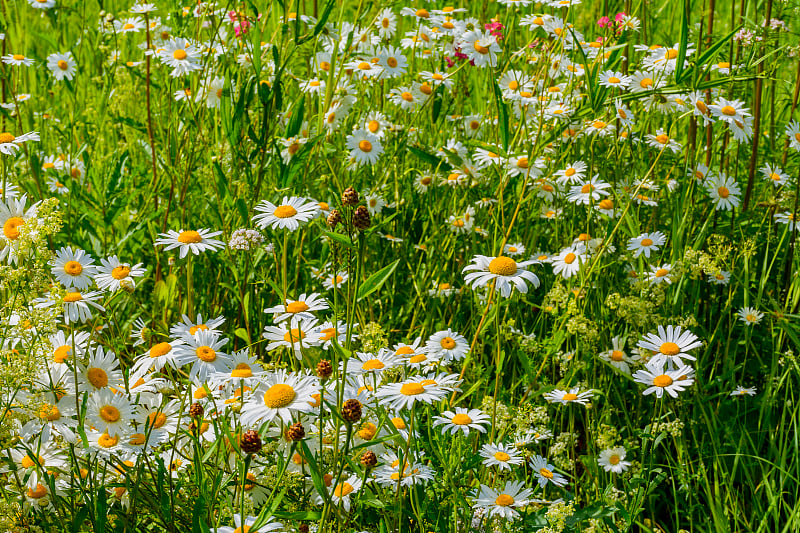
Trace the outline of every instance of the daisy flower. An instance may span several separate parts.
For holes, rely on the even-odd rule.
[[[632,373],[628,364],[639,360],[640,356],[636,355],[630,356],[625,353],[625,342],[617,336],[612,337],[612,349],[606,351],[599,354],[599,358],[615,368],[627,374]]]
[[[448,329],[433,334],[427,341],[425,346],[425,350],[444,364],[464,359],[469,349],[469,344],[466,338],[458,333]]]
[[[379,214],[386,205],[385,201],[379,194],[373,193],[369,193],[364,195],[364,199],[365,203],[370,215],[374,215]]]
[[[357,129],[350,135],[346,138],[346,145],[350,152],[350,158],[356,161],[357,165],[362,165],[367,164],[371,165],[376,163],[383,152],[383,147],[378,137],[364,130]]]
[[[56,5],[55,0],[27,0],[30,6],[36,9],[50,9]]]
[[[7,54],[6,56],[2,56],[2,62],[6,64],[17,66],[30,66],[34,63],[34,59],[25,56],[21,54]]]
[[[652,266],[647,274],[647,278],[649,282],[653,285],[658,284],[664,282],[668,284],[668,285],[672,283],[672,280],[669,275],[670,275],[672,268],[672,264],[665,264],[658,266]]]
[[[517,481],[508,481],[502,490],[498,492],[488,486],[481,484],[473,509],[478,510],[483,510],[487,513],[488,517],[498,516],[511,521],[520,515],[514,508],[523,507],[530,503],[530,497],[532,493],[532,489],[526,488],[523,482]]]
[[[610,184],[599,180],[599,175],[595,175],[594,177],[587,181],[575,186],[571,187],[567,197],[568,201],[580,205],[587,205],[596,202],[602,198],[602,196],[606,196],[610,193],[606,189],[611,188]]]
[[[90,394],[87,403],[86,420],[97,430],[113,435],[126,433],[133,415],[133,408],[127,396],[123,394],[115,393],[106,387]]]
[[[173,77],[183,76],[193,71],[202,69],[202,65],[195,61],[200,57],[202,50],[187,40],[182,38],[177,38],[166,43],[162,48],[158,54],[159,59],[165,64],[173,69],[170,74]]]
[[[776,223],[787,225],[789,230],[792,231],[798,226],[798,219],[797,215],[788,211],[784,211],[775,214],[773,218],[775,219]]]
[[[62,305],[64,313],[63,317],[66,324],[77,322],[85,322],[93,317],[90,306],[95,308],[101,312],[105,311],[104,307],[95,301],[101,297],[101,293],[96,291],[83,293],[74,288],[67,288],[66,292],[62,297],[55,296],[47,297],[34,300],[36,303],[35,308],[47,308],[56,305]]]
[[[575,387],[568,391],[556,389],[543,395],[550,403],[561,403],[563,406],[571,403],[577,403],[585,406],[591,399],[594,391],[592,390],[581,392],[579,387]]]
[[[280,323],[276,326],[266,326],[262,336],[271,342],[267,347],[268,352],[283,346],[293,350],[295,355],[298,360],[302,359],[302,349],[320,345],[322,336],[317,327],[318,320],[314,318],[310,319],[305,319],[286,321]]]
[[[611,472],[619,474],[627,470],[631,465],[630,461],[625,461],[626,451],[624,447],[617,447],[613,448],[605,449],[600,452],[598,459],[598,464],[607,472]]]
[[[715,284],[720,285],[727,285],[730,279],[731,273],[726,271],[719,270],[719,271],[708,274],[707,282]]]
[[[800,123],[796,120],[791,120],[787,125],[785,129],[785,133],[788,137],[790,143],[790,147],[796,151],[800,151]]]
[[[228,339],[219,337],[217,333],[207,330],[200,330],[190,337],[184,337],[185,343],[173,346],[176,352],[174,359],[175,367],[182,367],[190,363],[189,380],[196,379],[203,381],[216,372],[222,372],[231,361],[231,356],[219,350],[228,343]]]
[[[736,183],[734,178],[724,175],[720,175],[708,180],[708,192],[712,199],[716,210],[731,210],[738,207],[740,202],[739,195],[741,194],[741,190]]]
[[[585,262],[587,258],[585,245],[575,245],[564,249],[557,255],[550,258],[549,261],[553,267],[553,273],[567,279],[577,274],[580,270],[581,264]]]
[[[241,420],[244,425],[252,427],[261,425],[266,422],[271,422],[277,418],[285,424],[292,424],[298,413],[313,412],[315,400],[311,395],[317,392],[314,378],[293,374],[282,369],[267,375],[249,400],[245,402],[242,409]]]
[[[737,386],[730,394],[730,396],[742,396],[746,395],[750,396],[754,396],[757,392],[756,387],[749,387]]]
[[[404,408],[411,408],[415,402],[423,402],[429,404],[442,399],[447,395],[448,391],[433,380],[418,376],[409,380],[404,381],[397,383],[391,383],[381,386],[375,394],[381,403],[394,410],[398,411]]]
[[[638,257],[643,254],[649,259],[651,251],[658,251],[660,247],[666,242],[666,237],[660,230],[652,233],[644,233],[628,241],[627,249],[634,252],[634,258]]]
[[[482,463],[487,467],[495,466],[502,470],[511,470],[513,466],[517,466],[524,463],[524,459],[515,447],[501,444],[487,444],[483,445],[480,451],[480,456],[484,458]]]
[[[749,111],[744,106],[744,102],[740,100],[728,100],[721,97],[716,104],[712,104],[708,106],[714,116],[730,124],[736,121],[743,121],[745,117],[750,115]]]
[[[485,425],[490,424],[490,418],[478,409],[473,409],[469,410],[465,408],[456,407],[455,412],[451,411],[445,411],[441,415],[434,417],[433,426],[443,425],[442,432],[443,434],[449,431],[452,435],[462,430],[464,436],[468,435],[471,428],[482,433],[486,433]]]
[[[539,455],[533,455],[530,460],[530,464],[539,485],[543,487],[549,483],[551,483],[559,487],[565,486],[567,482],[566,478],[560,474],[554,472],[554,466],[548,463],[546,459]]]
[[[76,63],[70,51],[62,54],[50,54],[47,59],[47,66],[57,81],[72,80],[76,72]]]
[[[315,217],[319,209],[319,202],[309,201],[300,197],[293,197],[289,198],[284,196],[280,205],[275,205],[268,201],[264,200],[258,204],[254,209],[262,214],[254,216],[252,220],[263,230],[268,227],[272,229],[282,229],[286,228],[290,231],[294,231]]]
[[[105,351],[101,346],[97,346],[96,350],[90,356],[86,365],[81,364],[77,370],[78,378],[78,391],[87,391],[91,392],[99,389],[108,388],[116,390],[124,384],[122,373],[119,368],[119,361],[113,351]]]
[[[465,281],[475,289],[481,286],[487,286],[493,282],[496,290],[504,297],[509,297],[515,287],[520,293],[528,293],[527,281],[537,288],[540,284],[539,277],[524,268],[534,263],[533,261],[523,261],[518,263],[509,257],[505,256],[492,257],[477,255],[472,259],[472,263],[463,269]]]
[[[88,341],[90,337],[89,333],[83,332],[74,332],[67,336],[63,331],[59,331],[54,334],[49,336],[50,348],[48,351],[48,363],[53,364],[62,364],[73,359],[73,355],[82,356],[88,347]],[[72,353],[74,348],[75,354]]]
[[[561,169],[554,174],[556,181],[559,185],[563,185],[567,183],[581,183],[585,177],[587,168],[588,168],[586,163],[582,161],[576,161],[562,169]]]
[[[73,252],[71,248],[64,247],[57,252],[52,264],[51,272],[64,287],[74,287],[80,290],[86,290],[92,285],[92,277],[96,272],[96,267],[93,258],[83,250],[79,249]]]
[[[346,337],[348,328],[346,323],[340,321],[335,328],[332,321],[327,321],[318,326],[317,331],[320,335],[320,341],[324,350],[328,350],[333,343],[334,339],[342,345]],[[359,326],[356,322],[351,329],[351,340],[355,340],[360,336],[353,331]]]
[[[199,331],[208,331],[217,334],[221,334],[222,330],[218,328],[225,322],[225,318],[221,316],[211,319],[204,320],[200,313],[194,322],[186,315],[182,315],[182,322],[175,324],[170,327],[170,336],[174,338],[192,339],[195,334]]]
[[[474,65],[478,67],[490,66],[493,67],[497,65],[497,54],[503,52],[497,42],[497,38],[488,31],[473,30],[464,33],[458,41],[458,46],[461,52],[467,55],[469,61]]]
[[[331,499],[333,504],[337,506],[341,504],[344,508],[346,512],[349,512],[351,507],[351,494],[357,493],[361,487],[362,481],[358,475],[354,474],[334,486],[331,492]]]
[[[668,148],[674,152],[672,153],[679,153],[682,149],[680,144],[672,138],[662,129],[657,129],[656,134],[648,134],[645,136],[647,144],[652,147],[662,150]]]
[[[43,443],[50,441],[53,435],[59,436],[69,443],[73,444],[77,443],[76,431],[78,422],[76,418],[72,418],[76,415],[76,405],[74,396],[63,396],[58,400],[52,397],[51,402],[46,401],[37,406],[32,419],[25,423],[20,430],[20,435],[24,438],[30,438],[41,434],[41,439]]]
[[[768,179],[776,188],[784,185],[790,181],[791,177],[776,165],[767,164],[759,170],[767,181]]]
[[[295,300],[287,301],[286,305],[280,305],[268,308],[263,311],[266,313],[274,313],[274,323],[279,323],[290,319],[294,321],[299,320],[316,318],[312,312],[330,309],[327,302],[319,293],[303,293]]]
[[[184,343],[182,339],[178,339],[170,342],[160,342],[155,344],[137,358],[132,367],[130,373],[130,382],[135,383],[146,374],[149,372],[158,372],[166,365],[175,366],[175,359],[179,352],[173,348]]]
[[[662,398],[665,391],[671,396],[675,397],[687,387],[693,384],[694,380],[691,376],[693,372],[691,368],[685,366],[681,363],[676,370],[668,370],[664,369],[663,364],[651,360],[646,364],[646,368],[638,371],[633,375],[634,381],[648,386],[643,393],[645,395],[655,393],[658,398]]]
[[[650,361],[658,365],[668,362],[672,365],[683,365],[683,359],[695,360],[695,357],[689,354],[689,351],[702,346],[697,336],[690,331],[681,329],[681,326],[674,326],[670,325],[665,328],[659,325],[657,334],[649,333],[645,334],[643,339],[638,342],[637,346],[656,353]]]
[[[370,374],[379,374],[398,365],[401,360],[386,349],[382,349],[376,354],[357,352],[347,362],[347,375]]]
[[[339,288],[343,284],[347,282],[349,278],[347,271],[339,271],[334,273],[327,276],[326,277],[323,282],[323,286],[328,290],[332,290],[335,288]]]
[[[222,233],[222,231],[211,231],[208,229],[201,229],[199,230],[185,230],[178,231],[170,230],[166,233],[159,234],[159,238],[155,241],[154,245],[166,245],[165,251],[180,248],[179,255],[181,259],[185,258],[190,250],[195,256],[208,250],[215,251],[225,247],[225,243],[221,241],[212,238]]]
[[[115,254],[107,259],[100,258],[101,266],[97,267],[94,279],[98,287],[102,290],[107,290],[113,292],[118,290],[126,284],[129,288],[135,286],[134,278],[142,277],[146,272],[141,263],[136,264],[132,266],[128,263],[122,263]]]
[[[757,325],[762,319],[764,315],[763,313],[752,307],[742,307],[737,313],[740,319],[746,326],[750,326]]]
[[[40,141],[39,133],[34,131],[17,136],[15,136],[7,132],[0,133],[0,153],[13,156],[19,149],[22,143],[29,141]]]

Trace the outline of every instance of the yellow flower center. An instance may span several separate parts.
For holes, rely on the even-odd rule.
[[[673,379],[669,376],[665,374],[657,376],[653,379],[653,385],[660,387],[668,387],[673,383]]]
[[[372,440],[377,432],[377,427],[372,423],[366,423],[358,432],[359,437],[365,440]]]
[[[562,400],[567,401],[573,401],[577,400],[578,396],[576,394],[572,393],[567,393],[563,395]]]
[[[455,425],[468,425],[472,423],[472,419],[466,414],[460,413],[452,417],[451,422]]]
[[[7,239],[11,240],[15,240],[20,236],[19,226],[25,225],[25,220],[20,217],[10,217],[5,223],[3,229],[4,234]],[[7,134],[0,134],[0,144],[2,144],[2,136]]]
[[[479,53],[483,55],[488,54],[489,52],[489,48],[480,44],[480,40],[476,40],[473,45],[474,49]]]
[[[656,141],[660,143],[661,144],[665,144],[669,143],[670,139],[668,135],[664,134],[660,134],[655,137]]]
[[[494,454],[494,458],[499,461],[504,462],[508,461],[510,459],[510,455],[504,452],[500,451],[499,451]]]
[[[387,18],[383,18],[381,22],[382,27],[386,29],[390,27],[390,20]]]
[[[14,54],[13,57],[14,60],[20,61],[25,59],[25,56],[20,54]]]
[[[301,301],[295,301],[286,305],[286,312],[291,313],[298,313],[306,311],[310,308],[305,302]]]
[[[293,387],[287,384],[276,384],[269,388],[264,395],[264,404],[268,407],[274,409],[282,408],[292,403],[296,396],[297,395]]]
[[[444,350],[452,350],[456,345],[456,343],[454,339],[448,336],[448,337],[443,338],[440,342],[440,344]]]
[[[146,440],[146,435],[145,435],[141,433],[135,433],[129,437],[129,444],[135,446],[139,446],[144,444]]]
[[[100,417],[106,422],[111,423],[115,423],[119,421],[121,417],[121,413],[115,406],[109,405],[105,405],[100,408],[99,413]]]
[[[368,371],[371,370],[379,370],[384,368],[385,364],[378,359],[373,359],[366,361],[362,364],[362,370]]]
[[[297,214],[297,210],[293,206],[289,205],[281,205],[274,210],[273,215],[278,218],[288,218],[292,217]]]
[[[245,378],[252,377],[252,370],[249,364],[243,362],[239,363],[232,371],[230,376],[240,378]]]
[[[129,266],[125,265],[121,265],[114,268],[111,273],[112,278],[117,280],[121,280],[127,278],[130,274],[131,270]]]
[[[497,506],[506,507],[514,504],[515,502],[514,498],[507,494],[501,494],[496,498],[495,503]]]
[[[621,460],[619,456],[615,454],[615,455],[610,456],[608,460],[611,465],[615,465],[619,464]]]
[[[613,76],[608,78],[608,82],[614,84],[618,84],[622,81],[618,78]]]
[[[669,272],[669,270],[668,269],[660,268],[662,269],[658,269],[655,273],[655,276],[660,278],[666,276]],[[672,343],[666,343],[669,344],[674,344]]]
[[[372,151],[372,143],[365,139],[361,140],[358,144],[359,149],[364,152],[368,153]]]
[[[729,197],[730,193],[729,189],[723,186],[722,186],[717,189],[717,191],[719,196],[724,199]]]
[[[217,357],[215,350],[208,346],[201,346],[195,349],[196,356],[201,360],[205,362],[210,363],[215,361]]]
[[[60,411],[56,405],[46,404],[39,409],[38,414],[39,418],[45,420],[50,421],[54,421],[59,420],[61,416]]]
[[[173,52],[173,55],[174,59],[179,60],[184,60],[187,58],[187,54],[185,50],[181,49],[178,49]]]
[[[69,65],[68,64],[65,60],[59,60],[57,63],[58,68],[62,70],[67,70]]]
[[[613,361],[623,361],[624,357],[624,353],[622,351],[618,350],[614,350],[611,352],[610,359]]]
[[[554,475],[549,469],[545,468],[541,468],[539,471],[540,475],[548,479],[553,479]]]
[[[354,488],[353,486],[346,482],[345,483],[337,485],[332,493],[338,498],[342,498],[348,495],[353,492]]]
[[[201,235],[197,231],[191,230],[183,231],[178,235],[177,240],[184,244],[194,243],[198,243],[203,240]]]
[[[577,257],[575,253],[569,252],[564,258],[564,262],[567,264],[571,264],[575,261]]]
[[[401,386],[400,393],[406,396],[413,396],[422,394],[426,391],[424,387],[421,383],[414,382],[410,383],[407,383]]]
[[[73,260],[66,262],[63,268],[66,273],[72,276],[77,276],[82,273],[83,267],[81,263],[77,261]]]
[[[291,343],[301,342],[300,341],[305,338],[306,334],[298,328],[293,328],[285,333],[284,337],[284,341]]]
[[[394,57],[388,57],[386,60],[387,65],[391,68],[395,68],[398,66],[398,62],[396,58]]]
[[[595,127],[597,129],[602,129],[606,127],[607,125],[608,124],[602,121],[598,120],[593,122],[593,127]]]
[[[391,419],[391,420],[395,428],[399,430],[403,430],[406,429],[406,425],[403,419],[402,419],[398,417],[395,417]]]
[[[171,344],[166,342],[162,342],[155,345],[150,349],[149,354],[150,358],[155,358],[163,356],[170,352],[172,348]]]
[[[404,91],[400,95],[402,99],[408,102],[412,102],[414,99],[413,95],[409,92],[408,91]]]
[[[646,246],[648,247],[653,245],[653,240],[649,238],[645,238],[641,240],[641,246]]]
[[[38,463],[33,460],[30,455],[25,455],[20,462],[21,466],[25,468],[30,468],[39,465],[44,466],[45,462],[44,457],[38,456]]]
[[[503,256],[499,256],[491,260],[488,267],[490,273],[503,276],[511,276],[516,274],[518,269],[517,264],[513,259]]]
[[[91,368],[87,371],[87,379],[93,387],[98,388],[105,388],[108,384],[108,375],[104,370],[100,368],[95,367]]]
[[[678,50],[674,49],[668,49],[666,52],[665,57],[668,59],[676,59],[678,55]]]
[[[82,295],[78,292],[67,292],[63,298],[63,301],[67,303],[71,303],[79,301],[83,299]]]
[[[48,495],[48,490],[46,486],[38,482],[35,489],[29,488],[27,492],[28,497],[35,499],[39,499],[44,497]]]
[[[648,88],[653,86],[653,80],[648,77],[644,77],[640,82],[640,87],[644,88]]]
[[[733,116],[736,114],[736,110],[733,106],[727,105],[723,107],[720,109],[721,113],[727,116]]]

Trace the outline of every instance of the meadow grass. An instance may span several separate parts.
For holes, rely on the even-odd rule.
[[[0,3],[0,159],[2,170],[0,213],[0,443],[0,526],[3,531],[171,531],[255,533],[290,531],[792,532],[799,530],[798,353],[800,343],[797,232],[800,161],[798,7],[790,2],[704,0],[403,3],[323,0],[223,3],[16,0]]]

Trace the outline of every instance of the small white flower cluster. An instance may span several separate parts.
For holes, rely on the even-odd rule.
[[[258,230],[241,228],[234,231],[231,236],[228,245],[232,250],[247,251],[260,247],[264,242],[264,237]]]

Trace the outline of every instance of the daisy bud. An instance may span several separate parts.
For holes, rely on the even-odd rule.
[[[370,227],[371,223],[371,218],[368,209],[364,206],[359,206],[355,211],[352,217],[352,222],[354,227],[361,230],[365,230]]]
[[[287,431],[287,435],[292,441],[296,442],[300,441],[305,437],[305,433],[303,425],[299,421],[289,427]]]
[[[196,418],[201,418],[204,414],[204,410],[203,406],[199,403],[192,403],[189,409],[189,413],[191,417]]]
[[[354,423],[361,419],[362,415],[362,404],[358,400],[354,399],[349,399],[344,402],[342,408],[341,413],[344,420],[349,423]]]
[[[247,430],[240,438],[240,447],[243,452],[247,454],[256,454],[262,449],[262,442],[260,436],[256,430]]]
[[[316,366],[316,373],[318,377],[322,379],[326,379],[330,377],[332,373],[333,369],[330,361],[326,360],[321,360]]]
[[[341,222],[341,214],[338,210],[334,209],[330,213],[327,218],[327,223],[330,228],[333,229]]]
[[[358,204],[359,200],[359,196],[357,192],[352,187],[348,187],[342,194],[342,201],[343,205],[353,206]]]
[[[360,457],[360,461],[363,466],[367,468],[371,468],[377,465],[377,457],[375,453],[367,449]]]

